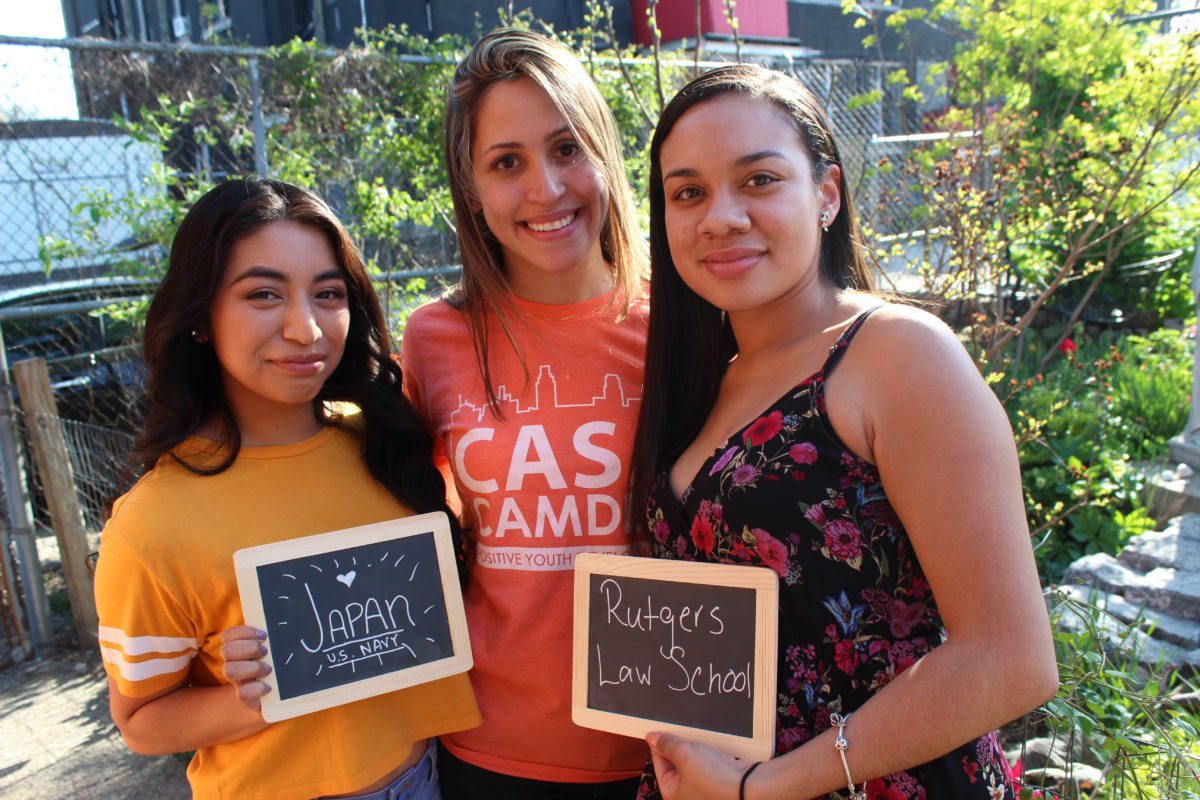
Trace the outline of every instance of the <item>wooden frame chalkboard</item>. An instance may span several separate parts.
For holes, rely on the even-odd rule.
[[[637,737],[654,731],[671,732],[717,747],[741,759],[769,760],[774,750],[778,625],[778,575],[769,568],[676,561],[587,553],[575,558],[572,719],[581,726]]]
[[[274,722],[469,671],[473,661],[447,516],[436,512],[239,550],[233,555],[245,622],[268,632],[266,661],[273,670],[264,680],[273,688],[262,700],[263,718]]]

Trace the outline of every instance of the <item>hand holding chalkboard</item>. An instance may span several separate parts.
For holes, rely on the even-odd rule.
[[[273,673],[264,679],[275,690],[262,699],[263,717],[272,722],[466,671],[473,664],[445,514],[435,513],[240,550],[234,555],[246,622],[267,631],[268,657]]]
[[[777,625],[777,575],[770,569],[586,554],[576,559],[573,718],[577,724],[640,737],[651,731],[674,731],[721,748],[736,756],[767,759],[773,750]]]

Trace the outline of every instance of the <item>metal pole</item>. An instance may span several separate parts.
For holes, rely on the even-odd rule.
[[[1193,382],[1192,402],[1189,417],[1182,435],[1184,439],[1190,438],[1200,427],[1200,336],[1197,336],[1197,343],[1194,347]],[[1200,308],[1200,239],[1198,239],[1196,251],[1191,273],[1193,296],[1197,303],[1197,307]]]
[[[264,177],[269,176],[269,170],[266,153],[265,128],[262,106],[261,85],[258,58],[250,58],[249,63],[249,75],[251,83],[252,111],[252,118],[254,141],[254,154],[257,173]]]
[[[3,483],[6,516],[11,529],[35,653],[39,657],[47,655],[53,650],[53,639],[49,609],[32,523],[32,512],[26,488],[24,460],[17,439],[13,413],[12,390],[2,328],[0,326],[0,479]]]

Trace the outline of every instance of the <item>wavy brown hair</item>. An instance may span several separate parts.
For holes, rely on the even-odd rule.
[[[672,260],[667,236],[661,152],[663,144],[682,115],[699,104],[727,94],[742,94],[775,104],[787,115],[813,164],[813,181],[818,184],[828,175],[830,167],[839,166],[840,209],[827,231],[821,235],[819,266],[821,279],[838,288],[873,291],[873,284],[841,157],[827,118],[814,95],[793,77],[756,65],[742,64],[720,67],[698,76],[681,89],[663,110],[651,141],[650,206],[650,238],[651,246],[650,313],[645,380],[631,470],[633,509],[643,509],[658,473],[676,460],[698,434],[714,405],[725,369],[738,350],[733,332],[722,311],[691,290],[681,278]]]
[[[502,251],[498,242],[489,235],[475,193],[470,151],[475,121],[488,90],[497,83],[528,78],[545,91],[566,122],[585,155],[602,175],[610,199],[600,236],[603,258],[613,267],[619,321],[642,292],[648,266],[632,192],[625,175],[620,135],[613,114],[577,56],[566,46],[546,36],[526,30],[502,28],[481,37],[457,66],[450,86],[445,122],[444,150],[463,266],[462,278],[445,299],[465,312],[489,404],[498,412],[497,400],[490,376],[486,314],[495,314],[508,340],[523,362],[511,325],[517,313],[508,299]]]
[[[235,244],[273,222],[287,220],[318,230],[329,243],[346,282],[351,321],[342,358],[313,401],[314,412],[323,425],[341,425],[324,411],[329,402],[349,402],[361,409],[363,457],[371,475],[399,501],[417,513],[443,510],[450,517],[457,553],[462,553],[458,522],[446,505],[446,484],[433,462],[433,438],[402,392],[402,370],[391,352],[383,312],[359,253],[348,232],[327,205],[314,193],[283,181],[251,178],[227,180],[201,197],[186,214],[173,241],[167,271],[149,306],[143,336],[143,354],[148,370],[146,390],[148,407],[144,426],[135,441],[135,466],[145,472],[167,457],[197,475],[220,474],[234,463],[242,445],[238,422],[223,389],[221,368],[212,346],[193,334],[208,331],[212,304]],[[175,450],[189,436],[211,421],[221,434],[221,460],[214,464],[183,459]]]

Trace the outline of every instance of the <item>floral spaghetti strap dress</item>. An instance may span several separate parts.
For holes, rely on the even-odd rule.
[[[776,754],[788,753],[830,727],[830,714],[854,712],[876,691],[944,640],[943,625],[938,608],[902,525],[887,498],[876,469],[845,447],[826,417],[825,382],[873,309],[859,315],[835,342],[821,370],[800,382],[728,441],[705,462],[679,501],[662,473],[653,488],[647,512],[655,555],[663,558],[765,566],[775,570],[780,578]],[[1012,775],[994,732],[920,766],[866,782],[869,800],[907,800],[913,798],[1014,798]],[[658,797],[652,766],[647,766],[638,797]]]

